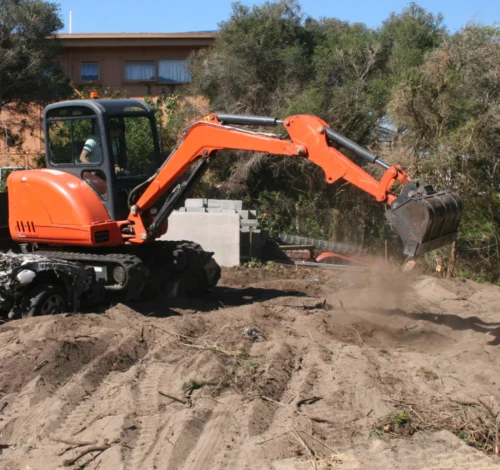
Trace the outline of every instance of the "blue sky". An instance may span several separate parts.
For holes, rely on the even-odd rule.
[[[61,15],[66,27],[60,32],[69,32],[69,11],[73,11],[73,33],[106,32],[180,32],[216,30],[219,22],[229,18],[232,0],[61,0],[55,1],[61,5]],[[316,18],[324,17],[334,17],[353,22],[362,22],[371,27],[376,27],[394,11],[399,12],[410,2],[397,0],[299,0],[306,15]],[[472,21],[487,25],[500,22],[500,0],[422,0],[416,3],[434,13],[443,13],[444,22],[452,32]],[[261,0],[243,0],[242,3],[252,5],[265,3]]]

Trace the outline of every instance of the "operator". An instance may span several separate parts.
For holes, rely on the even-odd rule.
[[[100,137],[97,135],[93,135],[87,139],[80,155],[80,163],[86,164],[93,163],[100,163],[102,159],[102,151]],[[121,135],[121,128],[119,123],[116,119],[109,122],[109,129],[112,146],[112,151],[115,162],[118,162],[119,150],[119,142]]]

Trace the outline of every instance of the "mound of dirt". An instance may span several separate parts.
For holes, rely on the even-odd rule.
[[[102,313],[50,316],[13,321],[0,326],[0,470],[77,468],[96,469],[274,469],[488,469],[499,468],[498,437],[500,346],[499,287],[390,272],[354,273],[288,267],[226,269],[219,285],[206,299],[194,301],[165,300],[112,306]]]

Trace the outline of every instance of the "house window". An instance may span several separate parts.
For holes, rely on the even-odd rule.
[[[81,80],[84,81],[97,81],[99,78],[99,70],[98,63],[94,62],[87,62],[81,64]]]
[[[125,64],[125,81],[151,81],[156,79],[156,68],[154,62],[129,62]]]
[[[187,59],[168,59],[164,60],[158,60],[158,81],[164,83],[187,83],[191,82],[191,75],[189,65]]]

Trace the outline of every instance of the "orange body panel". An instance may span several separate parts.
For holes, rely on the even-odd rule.
[[[57,245],[106,246],[123,244],[123,240],[117,223],[111,220],[100,198],[86,182],[66,172],[56,170],[44,169],[12,172],[8,179],[9,211],[9,228],[12,239],[22,243],[45,243]],[[96,240],[96,231],[100,233]]]

